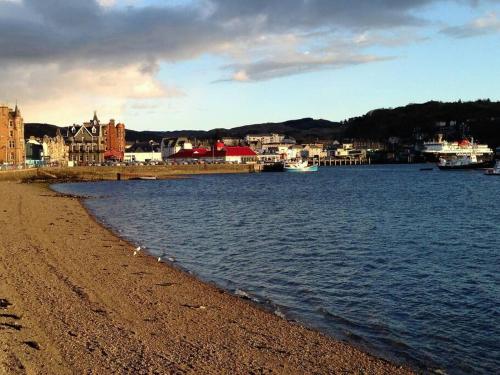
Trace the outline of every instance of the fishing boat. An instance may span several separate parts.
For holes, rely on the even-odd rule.
[[[498,160],[493,168],[486,170],[485,174],[488,175],[495,175],[500,176],[500,160]]]
[[[262,171],[265,172],[283,172],[284,170],[284,163],[282,162],[267,162],[262,164]]]
[[[300,161],[292,163],[287,163],[284,168],[285,172],[314,172],[318,170],[318,165],[309,165],[307,160],[303,161]]]

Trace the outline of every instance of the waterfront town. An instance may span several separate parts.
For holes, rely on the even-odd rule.
[[[444,142],[442,134],[435,134],[435,142],[422,142],[422,137],[415,144],[402,144],[398,137],[389,137],[386,142],[361,140],[357,139],[341,140],[332,139],[310,143],[299,143],[290,135],[273,133],[265,134],[248,134],[243,137],[222,137],[218,139],[191,139],[187,136],[172,137],[146,141],[129,141],[126,136],[126,125],[113,119],[102,121],[95,110],[90,120],[64,127],[58,128],[55,135],[25,136],[24,122],[20,107],[16,104],[14,108],[4,105],[0,106],[0,165],[2,169],[54,166],[69,167],[80,166],[186,164],[263,164],[283,163],[300,160],[308,160],[310,164],[325,165],[357,165],[384,162],[410,163],[436,160],[436,156],[445,145],[449,150],[470,147],[469,141],[450,143]],[[493,157],[494,152],[485,145],[476,145],[474,149],[482,151],[480,156]],[[456,127],[456,121],[444,122],[439,121],[436,125],[440,132],[445,132],[447,127]]]

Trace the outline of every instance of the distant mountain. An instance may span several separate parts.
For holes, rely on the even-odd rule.
[[[215,129],[207,131],[188,130],[172,131],[138,131],[126,129],[126,138],[127,142],[142,142],[152,140],[159,141],[163,138],[185,136],[191,139],[206,140],[219,139],[223,137],[236,137],[241,138],[248,134],[275,133],[285,134],[294,138],[301,142],[307,142],[319,140],[327,140],[342,135],[342,128],[339,123],[332,122],[325,120],[317,120],[310,118],[303,118],[305,119],[294,120],[278,123],[270,123],[249,125],[228,129]],[[33,136],[40,137],[45,134],[54,136],[58,127],[54,125],[33,123],[25,123],[25,137]],[[66,128],[60,128],[64,136],[66,133]]]
[[[182,131],[144,131],[126,130],[126,138],[128,142],[140,142],[152,140],[159,141],[163,138],[186,136],[192,139],[205,140],[219,139],[223,137],[234,137],[241,138],[248,134],[273,133],[285,134],[294,138],[299,142],[329,141],[350,139],[367,140],[386,142],[390,137],[400,138],[402,142],[413,143],[418,139],[430,139],[437,133],[443,133],[448,140],[457,139],[463,136],[470,136],[493,147],[500,146],[500,102],[492,102],[488,100],[480,100],[472,102],[457,102],[449,103],[433,101],[421,104],[410,104],[403,107],[373,110],[362,116],[349,119],[340,123],[319,119],[306,118],[276,123],[267,123],[242,126],[229,129],[214,129],[207,131],[186,130]],[[57,127],[49,124],[31,124],[27,123],[25,129],[26,138],[32,135],[39,137],[45,134],[55,135]],[[61,131],[65,134],[65,128]]]

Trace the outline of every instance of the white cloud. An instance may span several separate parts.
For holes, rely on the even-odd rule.
[[[12,102],[17,99],[22,103],[24,117],[33,122],[49,119],[59,124],[67,124],[68,119],[81,120],[82,112],[87,113],[97,106],[105,113],[119,117],[122,112],[124,104],[131,101],[147,102],[162,98],[182,95],[180,91],[174,88],[166,87],[151,75],[142,71],[140,65],[132,65],[116,69],[89,69],[79,68],[67,70],[57,64],[53,63],[45,66],[33,65],[18,67],[11,66],[7,69],[0,71],[0,81],[10,80],[11,84],[0,86],[0,97]],[[13,81],[10,77],[17,77]],[[11,97],[14,92],[16,97]]]
[[[441,31],[450,36],[458,38],[465,38],[500,32],[500,20],[495,12],[490,12],[484,16],[474,19],[470,23],[458,26],[447,27]]]

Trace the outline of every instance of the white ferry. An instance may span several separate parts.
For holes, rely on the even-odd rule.
[[[458,157],[465,156],[470,157],[474,154],[479,160],[491,159],[494,153],[492,149],[487,146],[489,145],[474,143],[473,139],[470,141],[466,139],[459,142],[451,142],[443,141],[440,135],[437,142],[425,142],[422,152],[425,154],[434,156],[435,159],[444,158],[448,158],[454,156]]]

